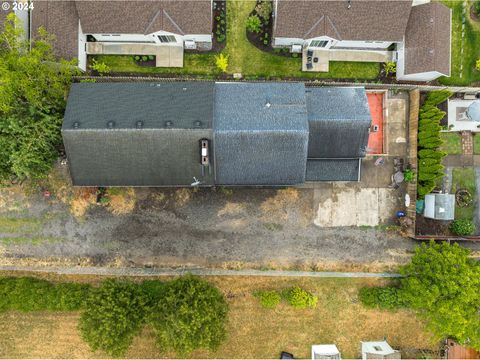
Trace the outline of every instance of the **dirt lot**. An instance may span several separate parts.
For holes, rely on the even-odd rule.
[[[421,355],[414,349],[438,350],[438,342],[424,329],[424,324],[408,311],[386,312],[365,309],[358,303],[357,294],[360,287],[368,285],[382,285],[382,280],[366,279],[323,279],[227,277],[209,277],[225,295],[229,304],[229,321],[227,329],[227,339],[216,353],[198,351],[190,355],[194,358],[277,358],[282,350],[291,352],[298,358],[309,358],[311,344],[336,343],[344,358],[360,357],[360,341],[382,339],[386,336],[390,344],[395,348],[401,349],[404,357],[415,357]],[[42,312],[28,313],[7,312],[0,314],[0,358],[101,358],[106,356],[102,352],[92,353],[79,335],[77,328],[79,313],[74,312],[68,313]],[[294,285],[299,285],[319,296],[318,309],[296,310],[284,303],[272,310],[262,308],[252,294],[255,290],[266,289],[282,289]],[[152,331],[147,328],[134,342],[126,356],[130,358],[167,358],[175,355],[163,352],[155,346]],[[80,277],[80,281],[99,282],[99,277]],[[75,280],[70,276],[69,281]]]

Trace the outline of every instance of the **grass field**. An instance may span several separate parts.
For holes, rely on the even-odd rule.
[[[476,135],[475,134],[473,138],[474,142],[474,154],[476,155],[480,155],[480,133],[478,136]]]
[[[462,150],[461,137],[459,133],[452,132],[446,133],[448,132],[441,132],[440,136],[443,142],[442,146],[438,150],[444,151],[451,155],[460,154],[462,154]]]
[[[225,295],[229,304],[228,340],[214,353],[199,351],[190,354],[192,358],[214,357],[219,358],[277,358],[282,350],[291,352],[298,358],[308,358],[310,354],[310,346],[314,344],[329,343],[336,343],[345,358],[359,357],[361,340],[378,340],[387,337],[390,344],[396,348],[405,349],[437,349],[439,343],[424,329],[424,324],[409,311],[387,312],[366,309],[358,303],[357,295],[359,288],[368,285],[383,285],[384,281],[372,279],[328,279],[234,277],[212,277],[208,279],[216,284]],[[79,312],[59,313],[46,312],[26,313],[7,312],[0,314],[0,357],[13,358],[25,357],[32,358],[79,358],[106,357],[103,353],[92,353],[80,337],[77,328]],[[257,289],[282,289],[294,285],[299,285],[319,296],[318,309],[296,310],[283,304],[272,310],[262,308],[252,294]],[[155,346],[152,331],[146,328],[140,337],[136,338],[126,357],[131,358],[162,358],[175,356],[174,354],[164,353]],[[66,277],[52,276],[50,280],[77,281],[96,283],[100,281],[98,277],[83,276],[79,277],[71,276]]]
[[[257,2],[250,0],[227,1],[227,38],[226,47],[223,52],[229,59],[228,74],[242,73],[244,77],[249,78],[263,77],[268,78],[280,77],[327,78],[342,78],[371,80],[378,76],[380,69],[380,63],[340,62],[331,62],[329,73],[309,73],[301,71],[301,58],[289,58],[272,54],[259,50],[248,41],[245,28],[245,21]],[[208,77],[213,77],[219,74],[215,64],[215,54],[190,54],[186,53],[184,59],[184,68],[161,68],[141,67],[136,65],[131,56],[119,56],[111,55],[97,56],[96,58],[109,66],[113,72],[184,74],[201,75]]]
[[[473,84],[480,81],[480,71],[475,69],[475,61],[480,58],[480,46],[477,45],[480,43],[480,23],[473,22],[470,18],[469,13],[469,9],[472,2],[470,0],[466,16],[467,20],[465,24],[465,35],[464,54],[461,53],[461,46],[462,40],[461,36],[462,30],[462,1],[454,0],[446,0],[441,1],[453,10],[452,25],[452,42],[451,46],[452,52],[452,59],[451,78],[444,77],[439,80],[442,84],[449,85],[466,85]],[[460,67],[463,63],[463,77],[460,77]]]
[[[475,173],[473,167],[467,167],[463,168],[453,168],[452,189],[452,194],[459,189],[463,188],[468,190],[474,199],[476,199]],[[457,205],[455,209],[455,219],[464,219],[473,220],[475,208],[474,204],[471,204],[470,206],[462,208]]]

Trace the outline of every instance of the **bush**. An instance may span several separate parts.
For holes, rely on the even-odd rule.
[[[273,9],[272,2],[271,0],[263,0],[256,5],[255,10],[259,17],[265,21],[266,22],[268,22]]]
[[[287,302],[292,306],[299,309],[311,308],[315,308],[318,302],[318,298],[312,294],[301,288],[297,286],[287,289],[284,293],[284,297]]]
[[[474,11],[477,16],[480,16],[480,0],[475,0],[473,4]]]
[[[415,173],[410,169],[406,169],[404,172],[404,178],[405,182],[413,182],[415,177]]]
[[[205,281],[193,276],[185,276],[169,283],[166,288],[164,297],[153,306],[150,320],[153,326],[158,342],[162,349],[175,350],[178,354],[185,355],[199,348],[215,350],[225,338],[225,325],[228,307],[223,296],[216,287]]]
[[[426,105],[430,105],[435,106],[445,101],[453,95],[452,91],[446,90],[435,90],[430,92],[429,92],[426,99],[424,104]]]
[[[399,292],[398,288],[390,286],[391,287],[365,287],[360,289],[359,298],[363,305],[370,308],[378,308],[388,310],[396,309],[402,307],[402,303],[399,296]]]
[[[441,160],[443,157],[447,155],[447,153],[442,151],[437,151],[430,149],[423,149],[418,152],[418,154],[420,159],[437,159]]]
[[[472,235],[476,232],[476,227],[474,223],[470,220],[466,219],[459,219],[453,221],[450,226],[450,230],[456,235],[463,236],[467,236]]]
[[[149,300],[138,285],[132,283],[110,280],[106,280],[100,288],[93,290],[87,300],[86,308],[85,312],[81,316],[79,328],[85,341],[89,344],[93,351],[100,349],[104,351],[111,356],[120,356],[124,354],[130,345],[134,337],[141,329],[145,316],[146,306]]]
[[[141,57],[137,55],[135,56],[134,57],[135,62],[136,61],[140,61],[141,59]]]
[[[396,73],[396,63],[392,61],[391,61],[384,63],[384,69],[387,76],[390,75],[392,75]]]
[[[155,56],[153,55],[148,55],[148,60],[152,61],[153,60],[155,59]]]
[[[217,38],[217,42],[221,43],[225,41],[226,37],[225,35],[221,34],[222,35],[217,35],[216,40]]]
[[[268,309],[274,308],[280,303],[281,299],[281,298],[280,294],[276,291],[258,291],[254,293],[255,298],[256,296],[260,301],[261,305],[265,308],[270,308]]]
[[[94,58],[92,62],[91,69],[98,72],[101,75],[110,73],[111,70],[109,66],[102,62],[99,62]]]
[[[228,55],[225,55],[222,53],[217,56],[215,56],[215,59],[217,68],[223,72],[226,72],[228,67]]]
[[[83,284],[66,283],[54,284],[48,281],[44,280],[27,277],[10,277],[8,278],[0,278],[0,311],[14,310],[27,312],[28,311],[40,311],[44,310],[59,311],[66,311],[77,310],[84,308],[85,302],[84,300],[87,296],[91,288],[89,285]]]
[[[257,15],[253,15],[248,18],[247,17],[246,25],[247,31],[252,32],[259,33],[261,29],[262,24],[260,19]]]

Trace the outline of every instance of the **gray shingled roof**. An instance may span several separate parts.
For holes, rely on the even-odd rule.
[[[413,7],[408,24],[407,31],[405,37],[405,74],[410,74],[434,71],[450,76],[451,47],[451,16],[452,10],[437,1]]]
[[[214,127],[214,142],[215,146],[216,182],[220,184],[253,185],[277,185],[296,184],[304,182],[305,178],[308,135],[308,128],[304,84],[267,83],[263,84],[233,83],[216,84]]]
[[[347,6],[347,0],[278,0],[275,26],[274,31],[274,37],[283,37],[307,39],[322,36],[328,36],[338,40],[387,41],[403,41],[412,4],[412,0],[397,0],[393,1],[377,0],[352,0],[350,10]]]
[[[115,121],[115,128],[136,128],[136,121],[143,121],[143,128],[164,128],[167,121],[173,122],[169,127],[178,129],[199,128],[211,128],[213,113],[214,84],[210,82],[185,82],[139,83],[132,82],[128,83],[85,83],[73,84],[71,88],[63,126],[64,130],[73,128],[74,122],[79,122],[79,129],[105,129],[109,121]],[[195,123],[200,120],[201,124]]]
[[[307,159],[306,177],[306,181],[358,181],[360,174],[360,159]]]
[[[34,9],[31,13],[32,36],[38,36],[38,28],[42,27],[51,35],[56,36],[53,45],[54,51],[57,56],[68,60],[77,58],[78,54],[78,26],[79,20],[74,1],[52,0],[35,0],[34,5]]]
[[[204,138],[212,140],[212,129],[213,83],[193,82],[181,82],[177,83],[143,83],[122,83],[74,84],[70,93],[62,129],[62,133],[74,185],[91,186],[164,186],[191,185],[194,176],[205,185],[212,185],[214,176],[212,167],[203,171],[200,162],[200,140]],[[115,125],[112,130],[106,125],[110,121],[114,121]],[[143,121],[142,128],[136,128],[137,121]],[[197,128],[195,122],[200,120],[203,124]],[[166,128],[165,121],[171,121],[172,125]],[[79,122],[79,128],[74,127],[74,122]]]
[[[371,116],[366,93],[364,88],[355,88],[326,87],[322,88],[307,88],[307,99],[309,130],[309,139],[308,158],[355,158],[365,156],[368,139],[368,134],[371,123]]]

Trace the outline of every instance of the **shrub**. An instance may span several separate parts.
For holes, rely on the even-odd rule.
[[[148,60],[152,61],[153,60],[155,59],[155,56],[153,55],[148,55]]]
[[[39,311],[43,310],[62,311],[78,310],[84,307],[85,303],[85,299],[90,290],[90,286],[83,284],[66,283],[54,284],[48,281],[44,280],[27,277],[11,277],[7,278],[0,278],[0,311],[12,310],[23,311]]]
[[[274,308],[280,303],[281,299],[281,298],[280,294],[276,291],[271,290],[273,291],[258,291],[253,295],[256,297],[260,300],[261,305],[265,308]]]
[[[222,53],[217,56],[215,56],[215,59],[217,68],[223,72],[226,72],[228,67],[228,55],[225,55]]]
[[[247,31],[252,32],[259,33],[261,29],[261,25],[262,25],[260,18],[256,15],[253,15],[248,18],[247,17],[246,25]]]
[[[453,95],[452,91],[446,90],[436,90],[429,92],[425,101],[425,105],[430,105],[435,106],[445,101]]]
[[[434,180],[426,180],[424,181],[419,182],[419,183],[417,187],[417,191],[419,196],[422,197],[432,192],[434,189],[436,185]]]
[[[226,37],[225,35],[221,34],[222,35],[217,35],[217,37],[216,38],[219,43],[221,43],[225,41]]]
[[[318,302],[318,298],[312,294],[301,288],[297,286],[287,289],[284,293],[284,297],[287,302],[292,306],[299,309],[311,308],[315,308]]]
[[[134,57],[135,62],[136,61],[140,61],[141,59],[141,57],[137,55],[135,56]]]
[[[476,227],[474,223],[470,220],[466,219],[459,219],[453,221],[450,226],[450,230],[456,235],[463,236],[467,236],[472,235],[476,232]]]
[[[480,0],[475,0],[473,4],[474,11],[477,16],[480,16]]]
[[[396,73],[396,63],[392,61],[388,61],[390,62],[386,62],[384,65],[385,72],[387,76],[390,75],[392,75]]]
[[[223,296],[218,289],[206,281],[193,276],[185,276],[169,283],[166,287],[164,297],[153,306],[150,320],[155,331],[157,340],[162,349],[173,350],[182,355],[188,354],[194,350],[200,348],[215,350],[225,338],[225,325],[228,307]]]
[[[101,75],[110,73],[111,70],[109,66],[102,62],[99,62],[94,58],[92,61],[91,69],[98,72]]]
[[[447,153],[442,151],[437,151],[430,149],[423,149],[418,152],[418,154],[420,159],[425,159],[429,158],[434,159],[442,159],[445,155],[446,157]]]
[[[406,169],[404,172],[404,178],[405,182],[413,182],[415,177],[415,173],[410,169]]]
[[[259,17],[265,21],[265,22],[269,21],[271,13],[273,8],[271,0],[263,0],[256,5],[255,10]]]
[[[365,287],[360,289],[359,298],[363,305],[370,308],[377,308],[389,310],[396,309],[402,307],[402,303],[399,294],[398,288],[390,286],[391,287]]]
[[[144,320],[146,307],[148,301],[147,297],[136,284],[111,280],[106,280],[100,288],[93,290],[87,300],[86,309],[81,317],[79,327],[84,339],[94,351],[98,349],[105,351],[108,354],[115,357],[123,355],[130,345],[134,337],[141,329]]]
[[[266,45],[270,44],[269,43],[269,42],[266,38],[264,41],[263,39],[263,44]]]

